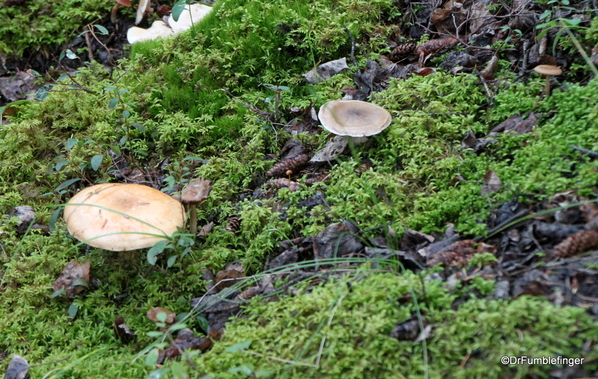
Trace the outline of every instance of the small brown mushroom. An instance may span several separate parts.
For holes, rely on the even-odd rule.
[[[164,193],[148,186],[136,184],[107,183],[92,186],[84,189],[71,198],[64,209],[64,217],[69,231],[73,237],[94,247],[114,251],[127,251],[150,247],[161,240],[169,238],[177,229],[182,228],[185,222],[185,213],[181,203]]]
[[[183,204],[189,205],[190,211],[190,232],[195,235],[197,232],[197,220],[196,205],[207,199],[211,190],[211,181],[201,178],[197,178],[189,183],[182,191],[182,198],[181,200]]]
[[[550,80],[552,76],[557,76],[562,74],[561,68],[551,65],[537,65],[533,70],[541,75],[545,76],[545,86],[544,93],[546,97],[550,96],[551,91]]]
[[[356,100],[337,100],[325,103],[320,109],[318,115],[322,127],[332,133],[343,136],[358,137],[364,137],[374,135],[379,133],[389,126],[392,120],[390,113],[383,108],[377,105],[368,102]]]

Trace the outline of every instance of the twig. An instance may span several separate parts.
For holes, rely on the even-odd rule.
[[[101,41],[99,39],[95,34],[95,33],[91,24],[88,24],[87,26],[89,30],[92,35],[101,46],[107,51],[109,59],[110,64],[114,64],[114,61],[111,53],[109,48]],[[87,37],[87,32],[86,34],[86,39]]]
[[[476,69],[475,72],[478,77],[480,80],[484,88],[488,98],[490,108],[491,107],[492,107],[494,103],[493,93],[490,90],[486,82],[486,81],[481,73]]]
[[[598,152],[591,150],[583,148],[573,145],[569,145],[569,148],[594,156],[598,156]]]
[[[341,25],[341,27],[343,27],[350,38],[351,42],[351,52],[350,54],[352,63],[357,67],[358,66],[358,62],[357,62],[354,54],[355,48],[355,41],[353,36],[349,29],[344,25]]]
[[[85,33],[85,37],[86,43],[88,50],[88,58],[90,62],[94,61],[93,53],[93,49],[92,47],[90,38],[88,33]]]

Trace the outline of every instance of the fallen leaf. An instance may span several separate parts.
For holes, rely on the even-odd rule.
[[[316,84],[331,78],[333,76],[344,70],[349,68],[346,62],[346,58],[342,58],[337,60],[327,62],[323,64],[317,66],[305,74],[301,75],[311,84]]]
[[[20,355],[14,354],[6,370],[5,379],[24,379],[27,377],[28,373],[30,367],[26,359]]]
[[[525,121],[522,117],[517,114],[511,116],[506,120],[501,123],[495,127],[490,131],[489,136],[494,136],[503,133],[513,132],[518,135],[528,133],[532,131],[533,127],[537,123],[537,118],[535,114],[531,112],[528,117]]]
[[[174,322],[176,315],[175,313],[161,307],[155,307],[147,311],[147,316],[151,321],[156,322],[163,322],[167,324],[171,324]]]
[[[486,185],[482,186],[481,192],[483,196],[484,195],[496,192],[500,190],[502,183],[498,175],[492,170],[487,170],[484,176],[484,180],[486,183]]]
[[[119,316],[115,318],[113,323],[114,331],[116,337],[126,344],[131,342],[135,340],[136,336],[134,332],[126,325],[123,317]]]
[[[55,292],[64,289],[67,296],[71,298],[80,293],[87,287],[89,280],[90,262],[88,262],[81,264],[75,261],[72,261],[68,263],[59,277],[53,284],[53,289]]]
[[[344,151],[348,144],[348,139],[343,136],[337,136],[327,143],[324,147],[316,152],[313,156],[310,161],[313,162],[324,162],[331,161],[339,157]]]

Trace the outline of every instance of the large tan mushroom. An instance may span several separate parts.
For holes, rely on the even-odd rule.
[[[319,110],[318,117],[322,126],[331,133],[342,136],[359,137],[365,137],[377,134],[389,126],[392,120],[390,113],[383,108],[374,104],[368,102],[356,100],[336,100],[325,103]]]
[[[68,230],[75,238],[94,247],[114,251],[127,251],[151,247],[157,242],[168,238],[185,224],[186,216],[182,204],[168,195],[150,187],[137,184],[108,183],[91,186],[77,193],[66,205],[64,215]]]

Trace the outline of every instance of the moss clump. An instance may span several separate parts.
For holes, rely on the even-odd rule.
[[[114,2],[110,0],[27,0],[21,4],[11,6],[7,5],[0,8],[0,56],[9,57],[16,57],[21,55],[26,51],[41,50],[49,53],[54,46],[63,44],[76,37],[73,33],[84,25],[108,14]]]
[[[545,376],[551,369],[551,365],[504,365],[499,361],[502,356],[522,356],[535,357],[550,356],[579,357],[583,343],[593,339],[598,331],[598,327],[582,309],[569,307],[556,309],[544,299],[524,297],[511,301],[468,300],[456,310],[451,309],[454,298],[438,281],[425,282],[427,299],[422,298],[421,280],[412,274],[378,273],[363,271],[302,294],[273,303],[255,301],[246,310],[246,316],[229,325],[223,340],[211,351],[196,360],[200,371],[219,378],[238,378],[239,366],[256,372],[269,372],[269,377],[286,378],[312,377],[329,378],[358,378],[389,377],[422,378],[426,372],[429,377],[486,378]],[[400,299],[416,297],[420,308],[433,329],[426,343],[395,339],[389,335],[396,324],[410,318],[418,307],[411,302],[403,304]],[[248,341],[252,342],[246,349],[232,348]],[[586,356],[587,363],[596,355],[595,351]]]
[[[311,86],[300,75],[320,61],[347,56],[351,44],[341,24],[358,37],[374,29],[381,18],[395,17],[400,12],[391,0],[310,1],[221,0],[211,14],[191,31],[168,39],[135,45],[131,59],[109,74],[95,65],[78,73],[77,81],[93,92],[53,92],[43,101],[23,105],[11,124],[0,126],[0,213],[5,214],[16,205],[30,205],[38,212],[38,223],[48,224],[57,204],[63,204],[76,190],[91,183],[114,180],[119,163],[144,171],[156,184],[174,190],[194,175],[213,180],[213,190],[199,211],[200,223],[215,222],[207,238],[197,238],[189,253],[168,270],[167,257],[160,256],[157,266],[148,266],[143,253],[107,254],[99,249],[87,249],[67,237],[65,225],[59,221],[49,235],[36,231],[18,236],[14,227],[17,221],[4,216],[1,220],[0,351],[23,354],[35,365],[69,357],[68,363],[35,367],[34,375],[74,365],[63,372],[75,377],[142,377],[153,369],[134,359],[136,353],[153,342],[145,333],[155,328],[144,316],[147,309],[158,305],[176,312],[187,312],[189,298],[200,296],[206,288],[196,273],[207,267],[219,271],[228,262],[241,258],[252,273],[259,270],[281,240],[316,234],[329,224],[346,218],[367,229],[391,223],[400,236],[403,225],[426,232],[443,229],[450,221],[464,234],[485,233],[484,221],[494,204],[510,199],[517,194],[550,197],[554,192],[576,187],[587,194],[597,179],[596,161],[568,148],[569,144],[596,150],[597,80],[585,87],[569,86],[540,102],[542,82],[538,77],[525,84],[496,87],[495,105],[488,109],[488,100],[473,75],[450,76],[444,73],[390,82],[387,90],[372,97],[394,114],[393,125],[330,166],[330,180],[298,191],[281,190],[271,199],[254,199],[251,195],[275,161],[269,160],[291,136],[280,127],[295,115],[288,110],[319,105],[340,97],[339,88],[352,82],[356,67],[325,82]],[[553,307],[544,301],[524,297],[511,302],[472,299],[456,310],[450,309],[455,296],[441,288],[441,283],[428,282],[426,299],[418,298],[435,330],[428,341],[429,365],[424,365],[422,345],[387,337],[395,322],[405,320],[417,306],[396,300],[412,290],[414,277],[364,272],[365,280],[355,280],[355,290],[341,285],[349,279],[276,303],[255,302],[246,310],[250,318],[232,324],[222,344],[196,361],[202,368],[221,377],[229,374],[217,371],[242,370],[242,364],[273,372],[277,376],[421,376],[425,369],[436,377],[490,375],[482,367],[496,367],[497,376],[546,375],[545,367],[501,367],[497,360],[502,352],[573,355],[581,340],[592,340],[593,323],[578,309]],[[461,137],[472,129],[479,137],[514,113],[535,112],[541,117],[537,127],[530,135],[500,137],[500,143],[479,155],[461,149]],[[51,297],[51,285],[69,260],[90,260],[97,286],[70,300]],[[139,337],[137,344],[124,346],[111,334],[113,317],[122,316]],[[254,340],[250,349],[259,353],[309,365],[288,366],[273,359],[244,353],[233,353],[224,348],[246,341],[249,332]],[[501,177],[504,185],[500,192],[485,197],[480,195],[484,172],[492,168]],[[327,134],[307,134],[296,136],[314,151],[326,143]],[[271,85],[290,87],[281,92],[280,108],[274,113]],[[325,202],[307,212],[304,200],[320,192]],[[363,43],[357,57],[360,62],[380,51]],[[238,216],[240,228],[236,233],[225,231],[230,216]],[[479,293],[490,294],[492,283],[478,281],[474,283]],[[558,322],[548,327],[547,313],[560,315]],[[91,166],[92,156],[104,155],[100,167]],[[504,337],[512,350],[501,350],[499,341]],[[74,319],[66,311],[75,303],[78,311]],[[463,369],[457,367],[468,353],[472,355]],[[520,329],[525,335],[521,341],[512,335]],[[362,161],[372,162],[372,168],[363,171]],[[419,284],[413,284],[414,294],[422,293]],[[310,367],[320,355],[320,367]],[[478,326],[471,319],[487,320]]]

